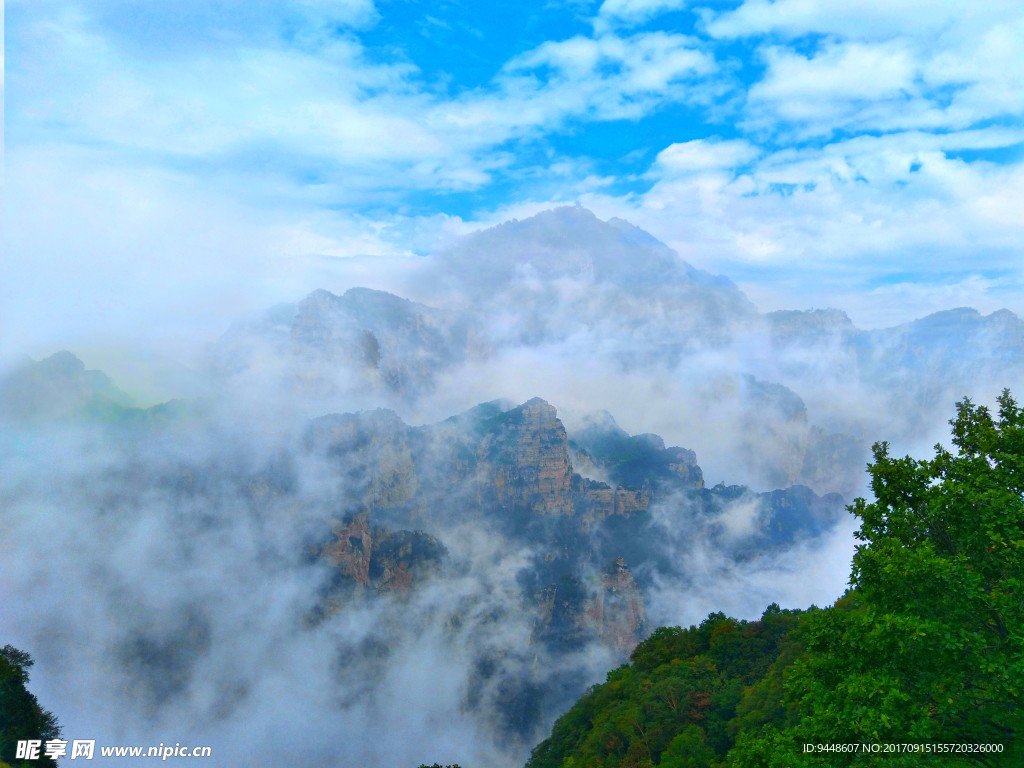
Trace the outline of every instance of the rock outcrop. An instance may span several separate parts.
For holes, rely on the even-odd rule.
[[[660,436],[651,434],[630,435],[617,424],[612,416],[606,412],[597,412],[584,418],[582,427],[571,435],[570,445],[580,462],[599,470],[618,487],[637,491],[654,490],[700,489],[704,487],[703,474],[693,451],[679,447],[667,447]],[[624,498],[621,503],[629,504]]]
[[[622,515],[627,516],[647,510],[651,499],[650,486],[635,490],[623,488],[612,488],[604,483],[584,480],[576,506],[587,525],[601,521],[613,515]]]
[[[593,624],[596,634],[605,645],[626,655],[643,639],[645,627],[643,602],[639,588],[624,559],[620,556],[602,572],[600,586],[595,596],[586,607],[586,615]]]
[[[657,434],[628,435],[608,414],[598,414],[570,437],[554,407],[537,397],[514,408],[493,401],[434,425],[411,427],[387,409],[323,417],[312,422],[305,443],[339,479],[338,503],[347,515],[322,553],[336,566],[344,584],[360,589],[403,592],[415,584],[424,563],[438,563],[443,546],[413,528],[437,533],[468,523],[488,530],[507,546],[531,552],[529,564],[516,577],[523,595],[538,613],[536,639],[552,651],[567,650],[594,639],[625,654],[641,639],[644,629],[643,589],[625,563],[669,573],[676,566],[650,538],[653,524],[652,506],[661,503],[696,511],[711,537],[745,556],[768,547],[788,546],[799,537],[818,535],[833,524],[842,507],[839,497],[819,497],[803,486],[758,495],[741,486],[704,487],[703,475],[692,450],[666,446]],[[605,480],[581,476],[574,469],[574,460],[586,465],[587,472]],[[596,581],[585,575],[600,570]]]
[[[339,571],[357,587],[368,587],[380,592],[407,593],[414,583],[439,570],[446,551],[443,545],[434,537],[420,531],[391,531],[385,528],[371,526],[366,515],[360,515],[334,529],[335,540],[323,548],[322,553]]]
[[[572,489],[573,469],[569,459],[567,435],[554,407],[539,398],[535,398],[494,418],[492,429],[485,436],[478,450],[479,462],[479,500],[484,501],[490,496],[502,510],[527,510],[532,513],[548,515],[572,515],[574,508]]]

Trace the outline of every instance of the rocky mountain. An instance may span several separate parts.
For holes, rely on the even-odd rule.
[[[620,365],[664,363],[706,344],[722,344],[733,338],[736,327],[756,317],[755,307],[729,279],[693,268],[658,239],[621,219],[603,221],[581,206],[550,209],[522,221],[514,220],[473,234],[427,259],[416,278],[417,289],[432,302],[470,309],[495,346],[546,344],[584,332],[614,343],[614,356]]]
[[[857,369],[857,378],[881,388],[890,387],[923,372],[943,383],[961,380],[968,372],[989,373],[999,370],[1018,369],[1024,365],[1024,321],[1005,309],[984,316],[972,308],[958,308],[940,312],[894,327],[870,331],[857,329],[846,314],[837,310],[780,311],[768,313],[764,317],[771,336],[772,349],[784,356],[791,349],[811,349],[822,351],[830,347],[837,348]],[[786,360],[787,365],[796,365],[798,360]]]
[[[769,333],[772,376],[790,388],[798,388],[822,420],[818,425],[855,436],[877,432],[881,424],[889,424],[903,440],[920,436],[925,425],[933,422],[932,413],[967,395],[977,398],[990,398],[1005,387],[1016,388],[1024,381],[1024,321],[1005,309],[984,316],[969,307],[939,312],[900,326],[867,331],[856,328],[845,313],[835,310],[787,311],[768,313],[764,318]],[[850,456],[849,448],[839,453]]]
[[[74,545],[68,577],[22,559],[16,599],[33,607],[37,584],[52,578],[66,594],[83,594],[104,620],[74,634],[90,659],[101,659],[117,683],[102,682],[104,697],[126,690],[144,705],[147,733],[162,711],[173,722],[183,711],[196,723],[239,720],[281,690],[278,661],[309,706],[366,730],[411,690],[424,691],[431,707],[519,753],[582,691],[628,655],[654,624],[679,621],[710,592],[745,594],[767,574],[833,548],[845,496],[860,492],[869,441],[909,439],[942,400],[1024,380],[1024,330],[1015,314],[954,310],[891,329],[863,331],[835,309],[758,314],[736,285],[688,265],[666,246],[621,220],[601,221],[584,209],[564,208],[481,232],[423,262],[416,301],[369,289],[320,290],[231,327],[211,353],[220,394],[203,403],[172,403],[140,410],[105,376],[66,352],[16,368],[0,377],[0,415],[18,427],[0,431],[0,526],[36,543],[55,562]],[[69,643],[50,630],[66,604],[57,599],[36,634],[51,663],[62,659]]]
[[[534,276],[540,281],[581,280],[599,285],[614,285],[630,291],[655,291],[666,283],[677,285],[699,285],[731,292],[736,288],[727,278],[696,269],[681,259],[676,252],[643,230],[617,217],[604,222],[586,208],[578,205],[560,207],[542,212],[522,221],[514,219],[491,228],[468,235],[455,245],[440,252],[428,271],[437,270],[436,280],[451,286],[460,293],[467,292],[480,300],[526,276]]]
[[[223,376],[260,368],[276,371],[307,391],[352,386],[367,386],[414,399],[429,391],[437,373],[469,360],[483,359],[511,346],[534,346],[565,339],[583,330],[616,341],[615,356],[621,366],[665,361],[706,343],[725,343],[735,326],[756,317],[756,310],[742,292],[726,278],[695,269],[659,240],[618,218],[604,222],[580,206],[552,209],[523,221],[513,221],[468,236],[458,244],[427,259],[409,280],[410,288],[430,304],[417,303],[380,291],[353,287],[340,296],[317,289],[297,304],[281,305],[231,327],[214,349],[214,365]]]
[[[208,403],[204,398],[189,400],[172,400],[146,408],[135,407],[132,397],[120,388],[103,371],[86,369],[84,362],[70,351],[62,351],[38,361],[27,360],[0,375],[0,423],[27,429],[34,427],[64,428],[74,425],[106,425],[112,428],[147,428],[160,424],[179,424],[202,417]]]
[[[881,433],[899,441],[931,439],[921,431],[961,396],[987,397],[1024,380],[1024,322],[1006,310],[984,317],[971,309],[951,310],[891,329],[861,330],[840,310],[779,311],[760,315],[740,289],[726,278],[695,269],[659,240],[620,219],[603,221],[579,206],[558,208],[474,233],[424,260],[407,281],[419,303],[380,291],[353,287],[339,296],[320,289],[294,305],[283,305],[232,327],[214,349],[215,365],[227,389],[246,381],[261,394],[278,387],[285,398],[317,404],[310,410],[337,410],[341,401],[437,415],[500,394],[491,390],[509,376],[530,386],[523,394],[544,390],[594,409],[607,406],[603,398],[625,377],[659,383],[658,410],[671,409],[672,399],[685,398],[694,417],[679,427],[687,443],[720,428],[734,434],[727,451],[697,445],[720,478],[739,470],[743,481],[765,489],[802,482],[820,492],[860,493],[869,444]],[[588,381],[567,383],[581,369],[595,372]]]
[[[371,588],[378,592],[392,592],[402,595],[408,594],[414,583],[422,581],[439,572],[447,553],[445,548],[436,538],[421,531],[393,531],[380,526],[372,526],[364,513],[335,526],[332,532],[334,539],[320,549],[319,555],[327,559],[336,570],[332,583],[325,588],[325,594],[331,598],[328,602],[338,606],[336,591],[340,589]]]
[[[237,423],[238,413],[228,401],[144,410],[121,406],[116,418],[94,409],[74,410],[115,389],[103,374],[87,375],[79,360],[65,355],[31,367],[48,399],[35,424],[54,423],[76,411],[76,432],[104,468],[81,463],[67,434],[40,429],[42,466],[61,466],[62,481],[32,490],[39,468],[19,485],[0,484],[0,497],[10,509],[56,493],[48,508],[85,516],[68,526],[103,531],[105,543],[91,586],[107,598],[108,636],[92,652],[106,659],[123,689],[135,691],[150,717],[189,700],[229,631],[230,617],[266,599],[254,579],[278,579],[275,594],[290,595],[284,636],[300,633],[331,649],[331,637],[350,621],[369,622],[356,640],[337,641],[338,687],[343,702],[362,700],[400,665],[416,632],[438,627],[434,643],[456,643],[463,706],[480,711],[499,742],[521,750],[593,680],[595,659],[623,660],[648,631],[651,595],[671,582],[683,592],[692,577],[687,551],[702,562],[709,550],[728,562],[773,553],[828,532],[843,515],[841,500],[797,486],[761,494],[738,485],[707,487],[695,451],[666,444],[657,434],[628,434],[607,411],[588,415],[570,432],[553,405],[538,397],[519,404],[490,401],[438,422],[414,426],[387,409],[325,415],[283,430],[254,412],[251,425]],[[166,592],[141,593],[108,572],[120,562],[146,561],[141,586],[166,565],[175,569],[157,582],[234,560],[251,545],[251,560],[244,560],[244,586],[228,599],[204,573],[176,593],[157,618],[146,618]],[[225,680],[211,704],[219,717],[246,705],[248,682]],[[21,443],[3,439],[0,450],[34,454]],[[155,556],[136,551],[152,535]],[[55,387],[42,372],[75,386]],[[19,391],[16,377],[5,384],[5,393]],[[67,508],[64,487],[75,501]]]
[[[573,655],[596,644],[613,658],[624,659],[647,632],[646,595],[657,583],[686,582],[689,565],[679,554],[701,542],[728,557],[745,558],[776,552],[825,534],[843,517],[842,500],[835,495],[821,497],[802,485],[760,494],[741,486],[706,487],[694,451],[667,445],[657,434],[628,435],[606,411],[582,420],[584,426],[570,435],[552,405],[536,397],[517,406],[491,401],[438,423],[411,427],[388,409],[328,415],[313,420],[306,431],[300,460],[339,480],[331,504],[339,518],[328,541],[313,548],[332,566],[335,574],[323,588],[318,617],[361,605],[369,596],[405,595],[449,579],[466,567],[459,542],[466,525],[486,534],[501,552],[523,552],[524,563],[509,576],[520,612],[533,618],[527,656],[541,654],[571,670]],[[495,659],[487,652],[472,662],[489,671],[476,685],[501,689],[495,704],[509,736],[529,734],[582,679],[572,675],[555,683],[524,680],[521,670],[494,671]]]
[[[531,567],[519,575],[526,599],[533,601],[557,628],[542,625],[537,630],[554,648],[595,637],[625,651],[639,640],[643,629],[643,584],[650,584],[656,573],[677,573],[660,545],[653,511],[666,509],[697,516],[697,524],[724,547],[744,552],[787,545],[828,531],[841,514],[841,499],[836,495],[820,497],[801,485],[760,495],[740,486],[704,487],[703,475],[692,450],[666,446],[658,435],[628,435],[608,413],[594,415],[578,433],[570,436],[551,405],[537,398],[510,409],[491,402],[437,424],[420,427],[406,426],[394,413],[382,410],[322,417],[311,422],[304,448],[346,479],[338,505],[354,517],[340,529],[338,542],[326,551],[360,583],[368,584],[372,553],[369,519],[391,528],[442,531],[468,519],[533,552]],[[604,480],[585,477],[575,470],[576,461]],[[732,519],[738,509],[745,510],[742,526]],[[640,581],[634,581],[633,570],[640,568]]]
[[[468,316],[416,303],[385,292],[353,287],[340,296],[317,289],[295,305],[281,305],[246,321],[235,323],[218,343],[212,362],[220,376],[232,377],[252,373],[259,376],[279,377],[305,394],[329,394],[356,388],[381,391],[408,398],[429,389],[437,372],[456,366],[474,355],[475,334]]]

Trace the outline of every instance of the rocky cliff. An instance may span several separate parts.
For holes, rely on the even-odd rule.
[[[645,633],[644,606],[640,590],[623,557],[619,557],[602,572],[599,587],[586,609],[586,615],[593,624],[597,635],[603,643],[625,655],[629,653],[643,638]]]
[[[839,497],[819,497],[804,487],[757,495],[739,486],[704,487],[703,475],[692,450],[666,446],[657,434],[629,435],[607,414],[596,414],[570,437],[553,406],[536,398],[513,408],[493,401],[434,425],[410,427],[388,410],[326,416],[312,422],[306,438],[306,449],[321,458],[340,479],[339,504],[348,515],[324,553],[354,584],[399,592],[415,584],[417,558],[431,547],[408,548],[386,560],[380,548],[400,534],[375,532],[420,529],[444,539],[444,531],[467,523],[492,531],[509,549],[525,547],[532,553],[530,566],[518,575],[524,597],[538,613],[538,640],[557,651],[594,639],[623,654],[642,637],[645,582],[636,580],[629,568],[644,565],[644,572],[676,568],[651,530],[655,504],[697,509],[713,539],[744,552],[787,544],[800,535],[817,535],[833,523],[842,510]],[[604,481],[576,473],[575,461]],[[597,583],[585,574],[602,573]]]
[[[321,553],[338,571],[341,577],[334,580],[334,587],[347,586],[369,588],[381,593],[390,592],[404,595],[417,583],[440,571],[444,559],[447,553],[445,548],[436,538],[421,531],[392,531],[383,527],[371,525],[367,514],[362,514],[336,526],[333,532],[334,540],[321,548]]]
[[[512,511],[526,510],[532,513],[550,515],[572,515],[574,510],[572,487],[573,471],[568,452],[568,437],[554,407],[537,397],[493,419],[478,449],[478,498],[482,503],[490,497],[501,510]]]

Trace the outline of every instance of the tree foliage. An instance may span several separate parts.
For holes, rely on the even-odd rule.
[[[965,399],[952,422],[955,454],[937,445],[934,459],[891,458],[886,443],[876,444],[870,471],[875,502],[858,499],[850,509],[861,519],[847,610],[824,611],[811,622],[806,655],[795,668],[788,695],[800,703],[802,716],[791,732],[791,746],[806,742],[1003,744],[1004,752],[946,755],[945,765],[1019,765],[1014,745],[1024,723],[1020,697],[1024,683],[1024,414],[1007,391],[1002,393],[997,416]],[[859,752],[833,756],[832,765],[920,765],[921,755],[897,756]]]
[[[29,654],[10,645],[0,648],[0,765],[22,766],[22,761],[16,760],[18,740],[39,740],[43,742],[60,737],[60,729],[53,714],[41,708],[36,697],[25,688],[29,678],[28,670],[34,664]],[[42,758],[23,765],[44,766],[57,766],[50,758]]]
[[[781,657],[791,662],[798,652],[799,630],[804,614],[797,611],[783,611],[772,605],[759,622],[736,621],[719,613],[710,615],[700,626],[660,628],[634,650],[630,663],[610,673],[606,683],[593,688],[555,724],[551,737],[534,749],[528,768],[577,768],[603,766],[721,766],[739,730],[738,722],[785,724],[780,685],[763,684],[776,674],[775,663]]]

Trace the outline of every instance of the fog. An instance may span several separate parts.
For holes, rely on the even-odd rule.
[[[870,492],[865,469],[877,440],[896,454],[930,455],[961,397],[991,405],[1002,388],[1024,391],[1024,155],[1021,3],[809,3],[802,0],[708,4],[643,0],[553,3],[388,3],[371,0],[8,0],[0,18],[4,140],[0,280],[0,640],[33,655],[29,688],[62,724],[64,737],[108,745],[210,745],[210,766],[519,766],[561,713],[657,626],[700,622],[711,611],[755,620],[771,602],[790,609],[829,605],[846,589],[857,522],[843,507]]]
[[[571,208],[474,236],[421,261],[398,280],[418,304],[371,292],[344,292],[360,284],[335,276],[330,293],[284,296],[285,304],[239,318],[214,345],[195,339],[188,379],[203,396],[148,411],[111,410],[119,383],[66,366],[57,373],[8,366],[0,449],[0,622],[7,641],[35,656],[31,689],[59,717],[66,739],[96,739],[99,744],[211,745],[214,765],[414,766],[426,762],[498,767],[520,764],[559,714],[628,655],[585,627],[560,645],[540,640],[553,609],[523,585],[560,557],[547,547],[564,534],[557,515],[522,518],[544,535],[521,533],[483,500],[480,478],[448,472],[459,446],[481,440],[459,421],[431,426],[495,399],[496,415],[538,396],[554,406],[570,440],[596,422],[695,451],[708,490],[720,483],[748,486],[733,497],[658,492],[622,550],[644,552],[633,567],[648,632],[659,625],[697,623],[714,610],[753,620],[773,601],[788,609],[831,604],[848,582],[855,521],[846,513],[809,522],[793,540],[771,541],[766,491],[807,484],[818,494],[868,494],[864,468],[873,440],[920,454],[943,436],[955,401],[968,394],[983,402],[1024,379],[1017,318],[960,314],[941,325],[864,334],[838,314],[762,315],[730,281],[692,269],[667,248],[632,227]],[[363,514],[377,539],[406,530],[434,537],[445,554],[412,564],[408,591],[350,582],[326,549],[334,535],[357,558],[369,539],[352,534]],[[575,473],[608,483],[611,472],[570,443]],[[606,555],[610,535],[596,523],[570,543]],[[584,559],[574,575],[585,590],[600,590],[602,562]]]

